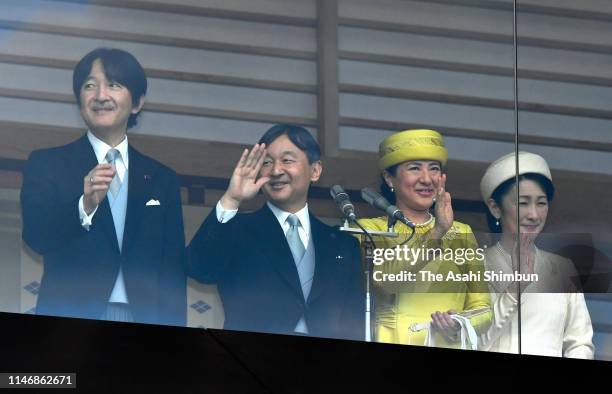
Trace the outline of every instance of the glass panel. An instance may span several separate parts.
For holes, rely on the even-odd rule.
[[[500,7],[485,5],[467,7],[447,2],[389,1],[380,2],[340,0],[341,25],[339,29],[340,145],[343,154],[357,162],[369,159],[375,170],[342,180],[349,189],[355,189],[354,201],[363,228],[388,234],[373,236],[376,248],[366,244],[363,249],[372,249],[372,294],[375,306],[372,315],[372,340],[401,344],[469,348],[477,343],[491,350],[495,339],[488,339],[487,332],[492,316],[492,302],[484,272],[484,258],[496,243],[496,234],[491,234],[486,216],[488,210],[481,193],[481,180],[488,166],[496,159],[515,150],[513,98],[513,78],[512,13],[506,4]],[[415,235],[408,239],[412,231],[399,221],[389,230],[385,213],[370,207],[360,198],[359,190],[364,187],[380,192],[416,225]],[[441,161],[440,136],[424,131],[397,133],[409,129],[434,129],[442,136],[448,156],[441,169],[435,167]],[[443,175],[446,179],[445,190],[452,198],[451,203],[445,194],[436,195]],[[466,317],[452,321],[449,310]],[[514,178],[514,166],[510,166],[506,178]],[[473,339],[469,344],[470,328],[474,328]],[[461,334],[467,339],[462,345]]]
[[[534,253],[522,253],[520,267],[530,270],[529,255],[535,260],[534,272],[540,275],[538,282],[531,284],[523,294],[522,325],[522,352],[527,353],[582,358],[612,359],[612,337],[610,333],[612,309],[610,294],[611,255],[610,238],[611,233],[609,200],[612,195],[612,180],[610,173],[612,143],[610,101],[612,97],[611,48],[607,39],[612,31],[611,16],[602,4],[595,1],[581,2],[581,9],[560,13],[555,4],[544,4],[536,13],[534,1],[520,0],[518,17],[519,63],[518,99],[520,104],[518,150],[526,154],[519,156],[520,173],[519,219],[522,233],[531,233],[534,240]]]

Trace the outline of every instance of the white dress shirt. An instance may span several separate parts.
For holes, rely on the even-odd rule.
[[[309,218],[308,203],[304,207],[295,213],[300,222],[298,229],[298,233],[305,249],[307,248],[310,236],[310,220]],[[267,202],[268,206],[278,221],[282,228],[285,235],[286,235],[291,225],[287,222],[287,218],[291,213],[282,210],[271,203]],[[221,223],[226,223],[234,217],[238,211],[236,210],[227,210],[222,207],[220,200],[216,206],[216,212],[217,220]]]
[[[128,139],[126,135],[122,142],[115,147],[120,153],[120,157],[115,161],[115,165],[117,173],[121,182],[124,180],[126,172],[129,168]],[[89,130],[87,134],[88,139],[91,144],[99,164],[106,163],[106,155],[112,147],[98,138]],[[78,206],[79,216],[83,227],[88,231],[93,219],[98,207],[96,207],[88,216],[84,209],[83,201],[84,195],[82,195],[79,200]]]

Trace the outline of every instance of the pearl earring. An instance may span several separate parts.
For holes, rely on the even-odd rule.
[[[497,219],[496,222],[496,226],[499,227],[500,225],[499,219]]]
[[[392,186],[391,185],[390,190],[393,194],[394,190],[394,187]]]

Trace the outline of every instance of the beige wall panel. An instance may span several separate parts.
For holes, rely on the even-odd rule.
[[[300,93],[203,83],[186,82],[155,78],[149,78],[149,88],[147,96],[147,101],[159,104],[167,104],[206,108],[282,115],[316,118],[316,95],[312,94]],[[0,80],[0,88],[20,89],[72,95],[72,71],[0,63],[0,75],[6,76]]]
[[[193,6],[232,11],[259,13],[273,15],[306,18],[316,18],[316,0],[148,0],[152,3]]]
[[[550,166],[554,169],[603,174],[609,174],[612,167],[612,157],[611,153],[528,144],[520,144],[519,149],[541,154],[546,158]],[[510,142],[491,141],[445,136],[445,143],[448,149],[450,159],[488,163],[507,153],[514,151],[514,144]],[[345,149],[360,150],[372,152],[377,152],[379,142],[392,132],[369,129],[341,127],[341,147]],[[483,174],[474,174],[475,177],[479,177]],[[438,129],[443,133],[444,129]]]
[[[341,94],[340,99],[341,116],[375,120],[400,122],[404,124],[413,124],[435,125],[439,127],[460,128],[475,130],[479,130],[506,135],[514,134],[514,115],[511,109],[490,108],[395,98],[370,96],[353,94]],[[520,132],[526,135],[532,135],[581,140],[587,140],[591,138],[596,141],[608,143],[612,142],[612,119],[605,119],[521,111],[519,120]]]
[[[396,56],[435,60],[470,63],[508,67],[512,67],[513,59],[512,44],[501,44],[471,40],[401,33],[397,32],[381,31],[349,27],[339,27],[339,45],[340,51],[353,51],[371,54]]]
[[[341,51],[351,51],[369,54],[417,58],[423,60],[429,60],[470,64],[499,67],[513,68],[513,52],[511,42],[504,44],[466,39],[442,37],[373,30],[349,27],[339,27],[339,43]],[[540,48],[523,46],[519,48],[519,67],[524,69],[610,78],[612,77],[612,55],[601,53],[593,53],[556,49]]]
[[[513,98],[513,80],[511,76],[503,76],[433,69],[347,60],[340,60],[339,76],[341,84],[361,85],[387,89],[417,91],[447,95],[465,96],[469,98],[489,98],[511,102]],[[610,110],[609,102],[612,102],[612,86],[598,86],[528,79],[522,78],[519,82],[519,97],[521,101],[533,103],[546,104],[605,110]]]
[[[339,7],[340,18],[350,18],[389,23],[433,27],[448,29],[456,29],[498,34],[512,34],[512,12],[468,7],[458,5],[430,3],[421,1],[391,0],[339,0]]]
[[[316,48],[316,36],[313,28],[271,24],[216,18],[137,10],[131,9],[34,0],[8,0],[3,3],[3,19],[18,22],[51,24],[64,27],[90,29],[173,38],[208,41],[231,44],[258,46],[285,49],[299,49],[313,52]]]
[[[164,136],[189,139],[247,144],[254,144],[268,128],[272,126],[273,122],[245,121],[220,118],[170,114],[149,111],[145,110],[137,126],[129,131],[133,134]],[[59,126],[82,128],[85,132],[85,126],[79,114],[75,104],[63,103],[57,103],[0,97],[0,119],[10,121]],[[317,130],[313,128],[309,128],[316,137]]]
[[[554,7],[563,8],[568,10],[581,11],[588,11],[598,13],[612,13],[612,3],[607,0],[582,0],[578,1],[572,0],[520,0],[521,5],[529,6],[534,5],[544,7]],[[509,5],[511,6],[513,0],[490,0],[491,3],[499,3]]]
[[[88,52],[97,47],[116,47],[129,51],[134,54],[145,68],[217,75],[306,84],[316,84],[316,65],[315,61],[271,57],[210,50],[186,48],[89,38],[26,32],[4,29],[0,29],[0,54],[37,57],[65,60],[75,63]]]

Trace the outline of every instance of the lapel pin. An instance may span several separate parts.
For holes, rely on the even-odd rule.
[[[152,179],[151,175],[145,174],[144,176],[144,180],[150,180]]]
[[[340,260],[344,259],[344,257],[340,255],[336,256],[336,259],[339,261],[337,262],[341,262]]]

